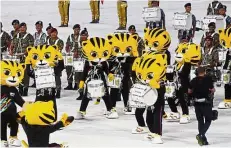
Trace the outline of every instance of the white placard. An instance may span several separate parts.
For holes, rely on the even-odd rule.
[[[102,80],[92,80],[88,82],[87,85],[88,97],[95,99],[102,98],[104,96],[105,92],[104,84]]]
[[[219,51],[218,49],[219,61],[220,62],[224,62],[226,59],[227,50],[220,49]]]
[[[192,66],[190,72],[190,80],[191,80],[196,77],[196,72],[195,74],[196,70],[196,67]]]
[[[190,30],[192,27],[192,15],[187,13],[180,13],[176,12],[178,13],[174,13],[173,22],[173,26],[175,30]]]
[[[73,64],[75,73],[76,72],[83,72],[84,68],[85,60],[82,58],[76,58],[78,59],[74,59]]]
[[[56,87],[55,78],[54,69],[50,67],[45,67],[47,68],[40,68],[34,69],[35,75],[36,85],[36,89],[47,88],[54,88]]]
[[[20,58],[18,56],[12,55],[14,56],[8,55],[3,55],[2,58],[3,60],[7,60],[14,61],[20,63]]]
[[[159,7],[154,7],[150,8],[148,7],[144,7],[142,12],[142,16],[145,22],[160,22],[161,20],[161,11]]]
[[[202,28],[203,30],[207,30],[209,29],[208,26],[209,23],[214,22],[216,24],[216,28],[217,30],[222,28],[223,30],[226,26],[226,23],[224,17],[220,15],[207,15],[209,16],[205,16],[202,21],[202,26],[203,24]]]

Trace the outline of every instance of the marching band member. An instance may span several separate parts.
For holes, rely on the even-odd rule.
[[[207,36],[211,36],[213,39],[213,45],[216,47],[220,46],[219,39],[219,34],[215,32],[216,26],[217,25],[213,22],[212,22],[208,24],[208,28],[209,28],[208,32],[205,32],[203,35],[201,39],[200,45],[202,46],[200,47],[204,47],[205,43],[205,40]]]
[[[227,50],[227,52],[225,62],[223,66],[222,64],[224,72],[225,71],[228,71],[228,74],[225,76],[228,77],[223,79],[228,79],[226,81],[226,84],[224,86],[225,95],[225,99],[221,102],[219,103],[218,108],[221,109],[230,109],[231,107],[231,93],[230,76],[230,72],[229,72],[231,68],[231,36],[231,27],[228,28],[219,30],[219,34],[220,38],[219,38],[221,46],[225,49]],[[226,80],[222,80],[224,81]]]
[[[104,101],[108,112],[105,116],[109,119],[113,119],[118,118],[118,114],[117,113],[112,107],[107,84],[106,75],[108,75],[109,71],[109,67],[107,60],[111,57],[112,47],[109,43],[109,41],[104,39],[104,38],[95,37],[82,42],[83,52],[83,54],[86,59],[86,60],[83,73],[81,77],[81,80],[79,84],[79,91],[83,91],[84,95],[81,104],[79,111],[77,113],[76,119],[84,119],[86,114],[86,110],[91,96],[89,96],[88,89],[90,89],[87,84],[84,90],[84,83],[88,84],[90,82],[94,80],[100,80],[103,84],[105,90],[103,95],[102,98]],[[100,98],[96,98],[97,100]]]
[[[146,120],[146,124],[147,122],[148,129],[146,129],[143,115],[146,109],[144,108],[136,108],[135,115],[138,124],[137,128],[133,129],[132,132],[134,134],[140,134],[149,132],[146,138],[151,141],[155,144],[161,144],[163,143],[162,138],[162,118],[164,106],[164,101],[165,87],[164,82],[166,79],[166,75],[167,55],[165,54],[157,54],[154,52],[148,52],[150,53],[145,53],[141,58],[137,58],[134,62],[132,68],[133,72],[134,70],[139,81],[142,85],[147,85],[149,86],[157,91],[157,98],[156,102],[152,105],[147,107]]]
[[[11,50],[13,54],[21,54],[17,56],[20,58],[20,62],[23,63],[25,62],[25,56],[27,53],[26,48],[34,45],[34,40],[33,36],[29,33],[27,33],[27,26],[24,22],[20,24],[20,31],[13,39],[12,43]],[[19,88],[19,93],[23,96],[28,96],[29,79],[29,77],[25,71],[23,82],[23,87],[20,83]]]
[[[119,21],[119,28],[118,26],[117,30],[126,30],[127,22],[127,9],[128,5],[126,0],[117,0],[117,10]]]
[[[16,35],[17,37],[17,35],[19,32],[20,27],[20,23],[19,20],[14,20],[12,21],[12,25],[14,29],[14,31],[13,29],[10,33],[12,40]]]
[[[147,22],[146,24],[146,28],[150,27],[151,28],[161,28],[166,29],[165,24],[165,14],[163,10],[163,9],[160,8],[161,14],[161,18],[160,22]],[[152,4],[148,7],[159,7],[159,0],[154,0],[150,1],[151,3]]]
[[[80,26],[81,25],[77,24],[73,26],[73,29],[74,33],[70,35],[69,36],[66,43],[66,50],[67,54],[70,53],[74,53],[74,58],[78,58],[81,57],[80,43]],[[66,66],[66,70],[67,76],[68,86],[65,88],[63,89],[68,90],[77,90],[77,85],[78,87],[79,82],[78,78],[80,77],[80,73],[74,72],[74,67],[72,66]],[[73,89],[72,83],[73,85],[73,76],[74,74],[75,84]]]
[[[0,32],[1,44],[1,60],[2,58],[2,54],[6,52],[7,52],[10,47],[11,42],[11,38],[9,34],[1,29],[3,28],[2,22],[0,22],[0,28],[1,26],[0,30],[1,28]]]
[[[196,19],[195,14],[194,16],[191,12],[191,3],[187,3],[184,5],[185,9],[185,13],[193,15],[192,16],[192,28],[189,30],[180,30],[178,31],[178,35],[179,43],[181,43],[181,40],[187,38],[188,40],[192,40],[194,37],[196,29]]]
[[[42,45],[46,44],[46,40],[47,36],[46,35],[42,30],[43,26],[43,22],[41,21],[37,21],[35,24],[35,25],[37,32],[35,32],[34,37],[35,43],[34,41],[34,46]]]
[[[64,46],[64,42],[62,40],[58,38],[58,32],[56,28],[52,28],[50,34],[51,32],[51,36],[47,41],[47,45],[57,45],[60,52],[62,52]],[[60,98],[61,96],[61,82],[62,70],[60,71],[61,70],[56,70],[55,68],[55,74],[56,88],[57,92],[56,90],[56,98]]]
[[[58,3],[59,12],[61,17],[61,25],[58,27],[68,27],[69,17],[69,12],[70,0],[59,0]]]
[[[213,0],[209,5],[207,9],[207,15],[219,15],[219,10],[222,6],[222,3],[217,0]]]
[[[47,33],[47,36],[46,41],[51,38],[51,31],[53,27],[52,26],[50,22],[49,25],[46,29]]]
[[[226,24],[226,28],[229,28],[231,25],[231,17],[230,16],[226,14],[227,8],[227,6],[223,5],[222,4],[222,8],[221,6],[219,10],[219,15],[220,15],[224,16]]]

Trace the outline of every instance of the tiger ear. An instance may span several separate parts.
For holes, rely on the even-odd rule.
[[[144,28],[144,33],[148,32],[149,30],[149,28]]]
[[[133,37],[131,38],[135,38],[133,39],[138,40],[138,35],[136,34],[131,36]]]
[[[223,29],[219,29],[218,32],[221,33],[225,30]]]
[[[109,40],[111,40],[113,37],[113,35],[108,35],[107,38]]]
[[[82,43],[82,47],[83,45],[84,47],[88,44],[87,41],[83,41]]]
[[[28,47],[27,47],[26,51],[27,49],[27,53],[34,47],[30,46]]]

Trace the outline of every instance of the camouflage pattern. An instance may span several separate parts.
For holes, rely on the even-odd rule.
[[[7,47],[8,48],[11,41],[11,37],[10,36],[7,32],[3,31],[2,30],[0,37],[1,35],[1,52],[3,52],[7,51]]]
[[[143,39],[140,37],[138,37],[138,52],[140,57],[142,55],[142,51],[145,50],[145,45]]]
[[[219,38],[219,34],[214,32],[214,33],[207,32],[205,33],[204,33],[201,39],[200,45],[202,46],[200,47],[204,47],[205,45],[205,38],[208,36],[212,36],[213,38],[213,44],[216,48],[220,46]]]
[[[64,42],[60,39],[59,38],[55,39],[49,38],[46,43],[46,44],[51,45],[57,45],[60,51],[61,53],[62,51],[64,46]]]
[[[34,44],[34,46],[42,45],[46,44],[47,35],[43,32],[40,33],[40,34],[37,32],[35,32],[34,36],[33,36],[35,41]]]
[[[219,15],[219,8],[223,7],[222,6],[222,3],[218,1],[212,1],[214,2],[210,3],[207,9],[207,15]]]
[[[75,34],[71,34],[68,38],[66,43],[66,47],[70,50],[69,51],[76,53],[78,56],[78,58],[81,54],[82,55],[81,45],[80,40],[80,36],[78,35],[76,39],[74,35]],[[77,58],[76,56],[75,58]]]
[[[218,63],[219,59],[218,50],[217,48],[213,46],[214,47],[210,48],[205,47],[203,48],[204,50],[202,54],[202,59],[201,64],[204,65],[210,65],[211,68],[215,67]]]
[[[26,53],[26,48],[30,46],[33,46],[34,44],[34,40],[33,36],[29,33],[18,33],[17,36],[16,35],[13,39],[13,53]]]
[[[15,31],[16,30],[12,30],[10,33],[11,37],[11,39],[15,38],[19,32],[19,30]]]

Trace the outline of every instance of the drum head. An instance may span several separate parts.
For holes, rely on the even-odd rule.
[[[156,89],[150,89],[150,91],[149,92],[145,94],[144,98],[144,102],[147,106],[151,106],[154,105],[157,100],[158,96],[158,93]]]

